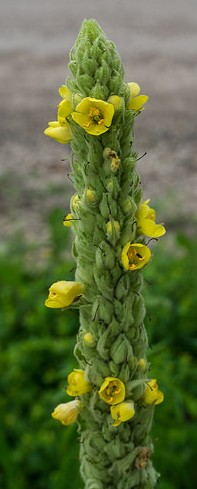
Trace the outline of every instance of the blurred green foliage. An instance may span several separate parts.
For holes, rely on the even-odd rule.
[[[73,354],[76,333],[78,328],[78,313],[74,310],[61,311],[45,308],[43,304],[47,294],[47,289],[54,281],[73,278],[74,263],[68,253],[71,247],[69,240],[70,231],[61,225],[62,215],[58,209],[52,212],[49,218],[50,236],[50,246],[41,252],[41,256],[34,246],[27,245],[17,238],[0,254],[0,272],[3,282],[1,293],[0,319],[1,323],[0,334],[1,344],[0,367],[1,374],[0,423],[0,488],[8,489],[81,489],[78,465],[78,448],[76,426],[64,427],[50,417],[50,413],[57,404],[69,400],[64,390],[67,374],[76,364]],[[197,320],[196,296],[197,284],[197,241],[178,235],[175,245],[165,249],[166,244],[160,244],[155,249],[153,262],[145,271],[145,294],[147,309],[146,325],[151,346],[149,356],[153,369],[151,376],[158,379],[159,385],[165,394],[165,402],[156,408],[153,435],[155,446],[154,462],[158,470],[162,475],[157,489],[183,489],[196,487],[195,470],[195,450],[197,443],[197,432],[195,428],[196,384],[194,358],[196,342],[194,332]]]

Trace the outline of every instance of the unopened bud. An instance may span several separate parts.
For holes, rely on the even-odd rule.
[[[120,235],[120,226],[119,222],[113,219],[109,220],[106,225],[107,236],[109,240],[115,244],[118,239],[119,239]]]
[[[96,198],[96,194],[95,191],[91,190],[92,189],[87,189],[85,192],[85,196],[88,202],[93,203],[97,200]]]
[[[107,102],[113,104],[115,111],[117,111],[123,109],[124,109],[124,101],[123,97],[120,97],[116,95],[113,95],[108,98]]]
[[[93,335],[89,332],[90,333],[85,333],[83,337],[84,342],[87,346],[92,347],[95,345],[95,339],[94,335]]]
[[[144,358],[140,358],[138,362],[138,366],[139,366],[141,370],[145,370],[147,366],[147,363],[145,359]]]

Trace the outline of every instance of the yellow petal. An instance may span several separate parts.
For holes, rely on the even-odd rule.
[[[62,144],[64,144],[69,143],[72,138],[71,130],[70,129],[69,125],[62,126],[58,124],[60,123],[55,124],[56,121],[52,122],[51,122],[49,127],[44,130],[44,134],[47,136],[48,136]]]
[[[112,417],[114,421],[113,426],[118,426],[123,422],[127,421],[132,418],[135,414],[134,403],[133,401],[125,401],[127,402],[123,402],[111,407],[110,409]]]
[[[71,114],[72,110],[72,105],[70,101],[66,99],[65,99],[61,101],[58,106],[58,121],[60,117],[64,119]]]
[[[45,305],[50,308],[62,308],[67,307],[73,303],[75,299],[79,297],[83,292],[85,288],[83,284],[79,282],[65,281],[60,281],[53,284],[52,285],[49,290],[49,295],[45,302]]]
[[[126,270],[134,270],[139,269],[145,266],[150,259],[151,257],[151,252],[149,248],[141,243],[127,243],[124,247],[122,251],[121,260],[123,265]]]
[[[154,209],[148,206],[149,201],[150,203],[150,199],[146,200],[146,201],[141,203],[136,214],[136,217],[138,221],[138,228],[140,232],[146,236],[154,238],[160,237],[165,234],[166,230],[164,226],[161,224],[156,224],[155,221],[156,217],[156,213]]]
[[[59,93],[62,98],[65,99],[71,100],[71,97],[72,95],[70,91],[66,85],[62,85],[59,89]]]
[[[144,235],[148,237],[157,238],[163,236],[166,232],[166,230],[164,226],[160,224],[156,224],[153,220],[149,219],[145,219],[144,221],[139,227],[140,232],[144,234]]]
[[[63,223],[64,226],[68,227],[72,226],[74,218],[73,214],[69,213],[71,214],[67,214],[64,218]]]
[[[151,379],[147,384],[144,393],[143,399],[145,403],[145,404],[149,405],[153,404],[157,405],[164,401],[164,396],[163,392],[158,389],[158,385],[156,379]]]
[[[87,381],[85,375],[85,371],[80,369],[74,369],[68,376],[68,384],[69,384],[66,390],[67,394],[71,396],[76,396],[85,394],[89,392],[92,388],[91,384]]]
[[[142,109],[143,105],[148,101],[149,97],[145,95],[140,95],[135,97],[130,100],[128,105],[128,109],[136,111],[140,111],[138,110]]]

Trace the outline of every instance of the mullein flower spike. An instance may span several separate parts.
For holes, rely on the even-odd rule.
[[[66,307],[74,303],[74,307],[79,307],[80,325],[74,353],[80,367],[68,375],[67,394],[78,399],[55,409],[53,416],[66,424],[77,418],[80,426],[80,449],[81,473],[86,489],[154,489],[157,479],[157,474],[150,459],[153,444],[150,438],[150,432],[155,405],[163,401],[163,396],[155,380],[146,381],[149,364],[146,358],[148,343],[144,325],[145,309],[142,293],[143,277],[143,267],[150,262],[151,252],[144,242],[145,237],[161,237],[164,233],[164,226],[155,222],[155,213],[148,205],[149,201],[143,202],[139,176],[136,171],[137,155],[133,146],[135,117],[143,110],[149,96],[141,95],[138,83],[125,83],[123,66],[112,42],[107,40],[105,35],[95,20],[86,20],[83,24],[75,45],[71,52],[70,68],[72,75],[58,91],[62,99],[58,107],[57,121],[50,123],[44,133],[62,143],[70,142],[72,155],[71,161],[72,175],[76,192],[71,199],[70,205],[71,213],[64,218],[64,225],[68,226],[72,222],[75,235],[73,254],[76,261],[76,282],[58,282],[52,285],[46,303],[47,307]],[[83,409],[79,409],[77,402],[82,402]]]

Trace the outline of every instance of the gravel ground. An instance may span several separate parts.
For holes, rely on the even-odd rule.
[[[67,148],[44,136],[43,131],[48,121],[54,119],[59,98],[57,89],[64,81],[68,73],[68,62],[69,52],[75,41],[83,19],[94,17],[99,22],[109,38],[115,42],[124,64],[126,81],[136,81],[142,86],[142,91],[150,96],[150,102],[136,124],[136,147],[139,153],[147,152],[147,156],[138,163],[146,196],[156,201],[159,208],[160,220],[164,219],[170,230],[174,220],[179,228],[194,228],[196,221],[197,175],[195,170],[196,158],[196,110],[194,100],[197,100],[197,50],[197,0],[141,0],[137,2],[133,0],[71,0],[2,0],[0,8],[0,49],[1,59],[0,76],[2,93],[1,98],[0,140],[1,234],[3,241],[17,231],[31,241],[45,243],[47,239],[46,217],[54,205],[61,207],[63,216],[68,209],[68,197],[74,192],[68,178],[69,162]]]

